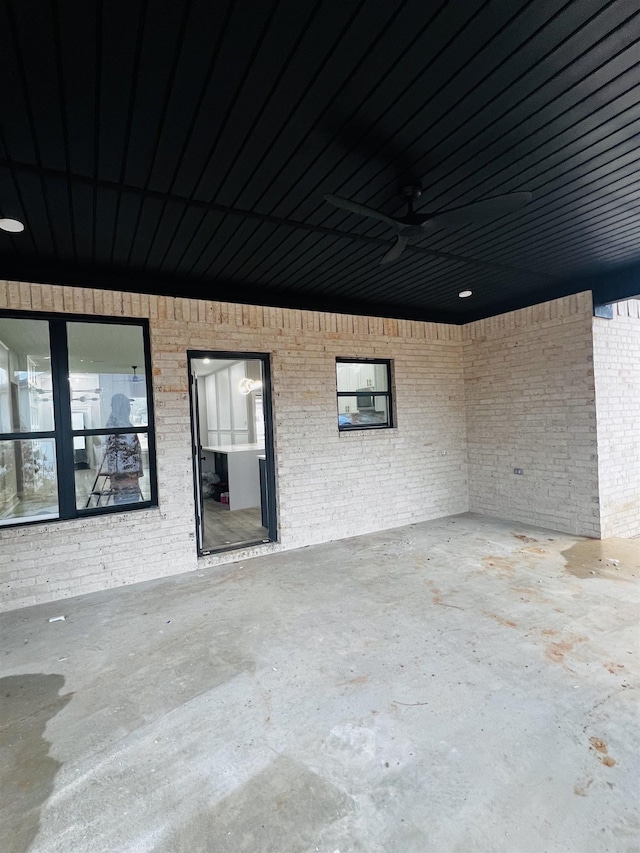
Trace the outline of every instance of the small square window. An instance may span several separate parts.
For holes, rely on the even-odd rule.
[[[336,362],[337,386],[338,427],[340,431],[385,428],[392,427],[391,362],[387,360],[337,358]]]

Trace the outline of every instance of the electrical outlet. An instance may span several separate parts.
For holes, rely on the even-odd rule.
[[[514,468],[512,472],[516,475],[523,475],[523,469],[519,468]]]

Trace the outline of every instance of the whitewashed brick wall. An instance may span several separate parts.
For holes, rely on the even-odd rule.
[[[28,605],[243,559],[254,554],[287,549],[466,511],[468,499],[461,328],[436,324],[260,307],[66,287],[0,281],[0,308],[150,318],[158,468],[159,508],[84,519],[0,530],[0,581],[3,610]],[[197,560],[196,555],[186,349],[270,352],[272,360],[279,529],[279,543]],[[335,383],[335,356],[381,357],[394,359],[397,428],[338,434]]]
[[[468,444],[470,511],[593,537],[600,536],[598,494],[596,419],[592,340],[592,307],[590,293],[583,293],[476,322],[464,327],[466,417]],[[522,468],[523,475],[514,475],[514,468]]]
[[[628,537],[640,536],[640,300],[630,300],[613,305],[614,316],[611,320],[593,318],[594,365],[597,408],[599,485],[602,538],[611,536]]]
[[[119,317],[145,317],[150,319],[158,465],[159,508],[142,511],[0,530],[0,609],[14,608],[192,570],[204,570],[262,553],[283,550],[425,520],[467,510],[589,536],[639,534],[638,366],[640,361],[638,302],[620,303],[614,321],[593,319],[590,293],[584,293],[459,327],[436,324],[12,282],[0,282],[0,308]],[[272,359],[279,543],[196,559],[186,349],[269,352]],[[394,362],[396,429],[338,433],[336,424],[335,357],[388,357]]]

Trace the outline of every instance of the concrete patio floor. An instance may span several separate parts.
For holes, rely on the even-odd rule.
[[[17,611],[0,616],[2,679],[0,836],[4,853],[142,851],[240,853],[334,852],[441,853],[477,851],[519,853],[630,853],[640,848],[637,818],[639,787],[637,689],[639,540],[601,542],[464,515]]]

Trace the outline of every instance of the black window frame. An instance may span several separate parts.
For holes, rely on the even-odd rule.
[[[10,441],[36,439],[53,439],[55,443],[58,504],[58,515],[22,521],[18,518],[0,525],[0,530],[74,520],[117,513],[144,510],[158,506],[154,405],[151,360],[150,326],[149,319],[15,310],[1,309],[0,318],[48,321],[54,421],[54,429],[50,431],[0,433],[0,441]],[[133,325],[142,329],[145,364],[144,378],[147,395],[147,426],[111,427],[74,430],[72,426],[67,327],[71,323],[93,323],[97,325]],[[130,433],[147,434],[150,499],[136,502],[77,508],[74,466],[73,438],[81,436],[85,437]]]
[[[387,391],[367,390],[367,395],[373,397],[383,397],[387,399],[387,409],[388,417],[387,422],[383,423],[341,425],[339,421],[340,414],[338,405],[338,432],[347,432],[365,430],[394,429],[394,408],[392,359],[386,359],[372,358],[336,357],[336,390],[337,402],[342,397],[358,397],[358,391],[339,391],[338,386],[338,364],[364,364],[385,365],[387,375]]]

